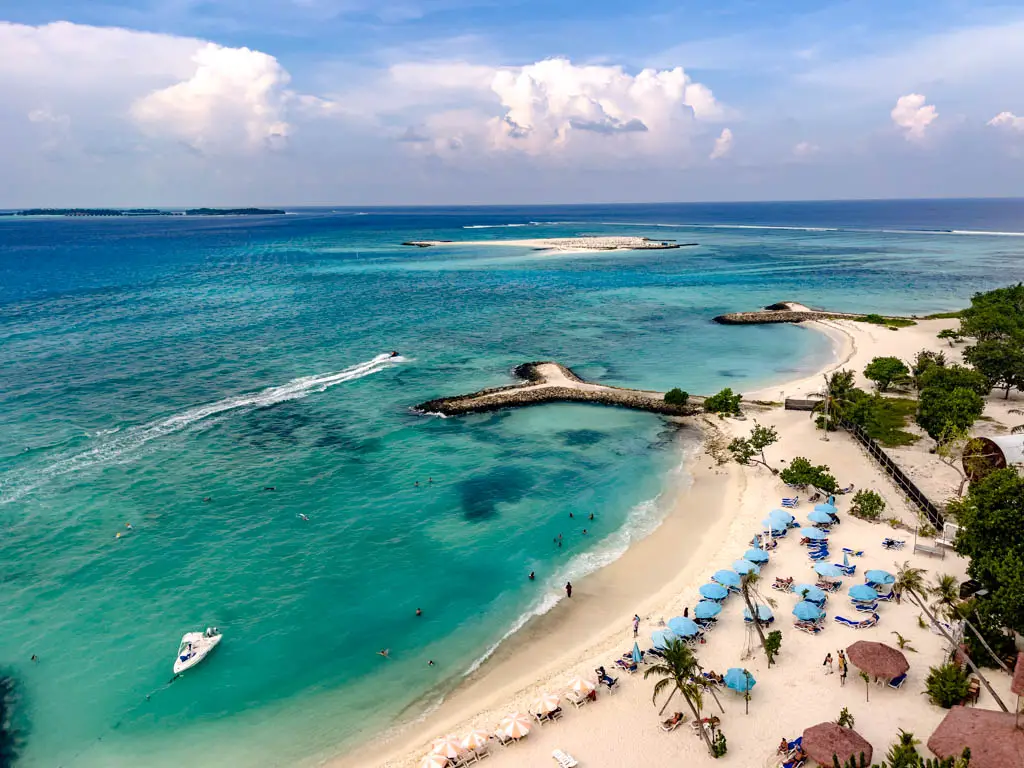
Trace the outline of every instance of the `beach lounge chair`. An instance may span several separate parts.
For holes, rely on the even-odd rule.
[[[907,673],[905,673],[889,681],[888,685],[889,687],[897,690],[901,688],[907,677]]]
[[[616,659],[615,665],[630,674],[635,673],[638,669],[638,664],[631,659],[627,661],[623,659]]]
[[[802,768],[805,764],[805,760],[801,759],[797,760],[796,759],[783,762],[781,768]]]
[[[894,592],[890,589],[889,593],[883,594],[879,594],[877,598],[880,601],[891,602],[894,598]]]
[[[864,550],[852,550],[854,549],[844,547],[842,550],[845,553],[853,556],[860,557],[864,555]]]
[[[589,700],[588,696],[574,691],[568,691],[565,695],[565,697],[572,705],[578,709],[585,705]]]
[[[823,627],[819,625],[806,622],[796,622],[794,626],[797,629],[812,635],[816,635],[822,631]]]
[[[857,566],[854,564],[848,566],[842,564],[836,563],[837,568],[841,571],[847,576],[851,576],[855,574]]]
[[[873,613],[877,611],[878,605],[877,601],[873,601],[875,602],[867,603],[853,602],[855,609],[860,612],[866,612]]]
[[[771,588],[777,591],[788,593],[792,591],[793,583],[794,583],[792,578],[786,579],[784,580],[776,576],[776,579]]]
[[[781,500],[781,506],[784,508],[795,508],[799,506],[799,496],[795,496],[797,497],[783,498]]]
[[[507,746],[515,741],[511,736],[509,736],[502,731],[498,730],[493,733],[495,739],[503,746]]]
[[[808,558],[812,561],[816,562],[825,560],[830,557],[830,552],[826,549],[824,550],[811,550],[808,554]]]
[[[557,763],[560,768],[576,768],[579,764],[570,754],[566,753],[559,749],[555,749],[552,753],[552,757]]]
[[[839,590],[841,586],[841,582],[836,582],[820,580],[814,585],[826,592],[833,593]]]
[[[687,720],[685,714],[681,713],[676,713],[673,717],[668,720],[662,722],[660,728],[665,732],[671,732],[675,730]]]
[[[902,549],[905,545],[905,541],[892,539],[887,537],[888,538],[883,539],[882,546],[887,549],[898,550]]]
[[[489,743],[485,743],[480,746],[476,748],[473,752],[477,761],[481,761],[489,757],[490,758]]]

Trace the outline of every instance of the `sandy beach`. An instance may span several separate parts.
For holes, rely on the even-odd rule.
[[[665,491],[672,510],[655,533],[631,546],[619,560],[574,585],[573,596],[514,635],[431,714],[366,748],[326,762],[327,766],[413,766],[429,749],[432,738],[477,728],[493,732],[499,720],[511,710],[526,711],[541,692],[561,693],[575,674],[592,679],[599,664],[613,670],[613,660],[633,647],[631,616],[640,614],[639,646],[649,648],[651,632],[699,601],[697,589],[714,572],[742,556],[767,513],[792,493],[770,471],[728,463],[722,449],[732,436],[748,433],[754,421],[777,428],[781,440],[766,451],[771,464],[780,468],[797,455],[829,465],[841,484],[878,491],[887,501],[886,513],[913,527],[917,514],[859,445],[846,433],[832,433],[826,441],[805,412],[748,408],[745,420],[697,417],[704,436],[701,454],[686,459],[687,474]],[[918,611],[910,602],[882,604],[877,627],[857,631],[833,622],[833,615],[859,618],[846,597],[847,587],[864,582],[861,573],[873,567],[892,571],[905,560],[928,570],[928,579],[945,572],[964,579],[966,562],[949,551],[942,560],[912,553],[914,534],[848,516],[849,496],[839,496],[841,523],[832,534],[833,555],[844,547],[865,552],[839,592],[829,597],[825,630],[815,637],[793,629],[791,611],[798,599],[768,588],[775,576],[813,582],[815,575],[795,535],[783,539],[762,572],[761,594],[776,601],[774,626],[784,633],[778,664],[769,670],[757,642],[742,620],[742,599],[730,597],[717,625],[697,652],[703,668],[724,672],[728,667],[745,667],[758,679],[746,715],[743,698],[725,689],[718,694],[725,712],[709,699],[704,713],[720,715],[729,748],[725,763],[745,766],[776,765],[776,744],[823,720],[834,720],[845,706],[856,716],[856,727],[881,757],[902,727],[924,741],[946,714],[920,694],[928,667],[941,661],[944,639],[918,623]],[[584,766],[712,765],[703,743],[687,726],[668,734],[659,729],[659,706],[651,705],[652,680],[618,671],[619,689],[578,710],[568,706],[562,721],[534,729],[519,745],[492,748],[493,766],[548,766],[555,748],[569,752]],[[850,367],[859,373],[875,355],[894,355],[909,361],[921,349],[943,349],[952,360],[959,354],[935,338],[940,329],[956,326],[956,320],[925,320],[897,331],[859,322],[840,320],[805,324],[811,331],[825,333],[834,341],[835,358],[825,369],[795,381],[744,394],[746,398],[775,402],[820,391],[823,372]],[[853,669],[844,688],[837,675],[825,676],[821,660],[860,639],[895,643],[895,631],[909,639],[911,671],[900,691],[872,685],[868,691]],[[927,450],[927,439],[901,453],[922,474],[944,468]],[[986,406],[987,428],[998,430],[1017,397],[1006,403],[996,395]],[[882,539],[890,535],[907,540],[907,548],[897,553],[881,548]],[[991,681],[1009,702],[1007,676],[992,674]],[[813,506],[805,501],[793,512],[802,522]],[[984,692],[978,706],[995,708]]]
[[[424,247],[447,246],[503,246],[532,248],[539,251],[582,253],[606,251],[639,250],[658,250],[675,249],[693,246],[697,243],[679,243],[675,241],[654,238],[627,236],[581,236],[568,238],[550,238],[440,241],[409,241],[405,245]]]

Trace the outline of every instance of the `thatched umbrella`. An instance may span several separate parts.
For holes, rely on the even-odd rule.
[[[842,727],[833,722],[824,722],[806,729],[802,736],[802,748],[811,759],[824,766],[832,765],[834,755],[842,763],[847,762],[851,757],[857,759],[862,752],[865,756],[866,760],[870,764],[873,754],[872,745],[854,730]]]
[[[965,707],[957,705],[951,709],[927,742],[928,748],[939,757],[959,757],[967,746],[971,751],[970,768],[1010,768],[1024,766],[1024,731],[1015,727],[1015,714]]]
[[[883,643],[867,641],[858,641],[848,647],[847,652],[849,660],[860,669],[876,678],[892,679],[904,674],[909,670],[909,663],[902,652]]]

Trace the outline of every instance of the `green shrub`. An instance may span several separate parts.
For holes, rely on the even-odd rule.
[[[983,412],[984,402],[977,392],[963,387],[959,387],[949,392],[933,387],[926,387],[921,392],[916,420],[929,436],[938,442],[943,435],[956,430],[968,430]]]
[[[828,465],[812,465],[806,457],[795,457],[787,468],[781,471],[779,476],[783,482],[793,485],[810,485],[822,491],[833,493],[838,489],[838,483],[835,477],[831,475]]]
[[[925,682],[925,692],[933,704],[948,709],[960,703],[967,697],[969,690],[969,680],[968,675],[959,664],[950,662],[937,667],[931,668]]]
[[[919,390],[930,389],[940,389],[947,392],[951,392],[958,388],[964,388],[972,390],[982,397],[989,394],[991,388],[988,381],[984,375],[978,371],[958,364],[952,365],[934,365],[926,366],[918,376],[918,386]]]
[[[706,412],[730,415],[737,415],[741,413],[740,406],[742,395],[733,393],[731,388],[725,388],[716,394],[706,398],[704,402],[704,408]]]
[[[782,642],[782,633],[778,630],[772,630],[765,638],[765,650],[769,660],[773,660],[780,650]]]
[[[892,385],[906,380],[911,371],[903,361],[895,357],[874,357],[864,370],[865,377],[875,382],[879,392],[885,392]]]
[[[666,404],[678,406],[685,406],[689,399],[689,393],[678,388],[674,388],[665,393],[664,400]]]
[[[873,521],[878,520],[882,513],[886,507],[886,503],[882,497],[876,492],[868,490],[860,490],[853,496],[851,508],[851,514],[857,517]]]
[[[716,735],[712,743],[712,756],[717,759],[724,756],[727,752],[727,742],[723,732],[719,730]]]
[[[847,728],[853,728],[855,724],[855,718],[849,711],[847,707],[843,707],[837,720],[835,721],[837,725]]]

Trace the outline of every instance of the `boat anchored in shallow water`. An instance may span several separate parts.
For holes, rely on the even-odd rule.
[[[216,627],[209,627],[203,632],[190,632],[183,635],[178,651],[176,660],[173,669],[175,676],[199,664],[221,641],[222,635]]]

